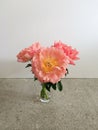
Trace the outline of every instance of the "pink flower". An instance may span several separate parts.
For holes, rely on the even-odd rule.
[[[54,47],[49,47],[51,48],[46,48],[40,49],[40,51],[36,53],[35,54],[32,61],[32,71],[34,74],[36,78],[39,78],[37,79],[41,82],[45,82],[43,83],[47,82],[56,83],[59,81],[60,81],[61,78],[64,77],[65,73],[66,73],[66,69],[68,64],[68,58],[64,53],[63,51],[59,49]]]
[[[40,44],[39,43],[35,43],[33,44],[29,47],[24,49],[25,50],[20,51],[18,55],[17,56],[18,63],[19,62],[26,62],[31,60],[36,52],[41,48]]]
[[[77,56],[79,52],[75,49],[72,49],[72,47],[65,44],[60,41],[59,42],[55,42],[53,47],[55,47],[59,49],[62,49],[66,55],[67,56],[69,57],[69,64],[75,65],[74,60],[78,60],[79,58]]]

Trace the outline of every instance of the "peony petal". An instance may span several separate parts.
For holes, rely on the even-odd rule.
[[[51,47],[49,48],[44,48],[40,49],[40,51],[35,54],[33,59],[32,62],[32,71],[41,83],[42,82],[48,82],[57,83],[65,74],[68,63],[68,58],[63,51],[58,49],[59,48]]]

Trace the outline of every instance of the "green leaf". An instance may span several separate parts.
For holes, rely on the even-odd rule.
[[[34,77],[34,81],[38,80],[36,79],[38,78]]]
[[[54,84],[50,82],[46,83],[46,88],[49,92],[50,90],[51,86],[55,91],[56,89],[56,84]]]
[[[59,92],[60,91],[62,91],[63,87],[62,83],[61,82],[60,80],[57,84]]]
[[[66,67],[67,74],[69,74],[69,71]]]
[[[27,64],[25,68],[30,67],[31,67],[31,64]]]
[[[49,82],[47,83],[46,84],[46,88],[50,93],[50,89],[52,85],[53,84]]]
[[[56,89],[56,84],[52,84],[52,87],[55,91]]]
[[[50,93],[50,90],[51,86],[47,85],[46,84],[46,88]]]
[[[67,68],[66,69],[67,73],[65,73],[65,75],[66,77],[68,73],[69,75],[69,72]]]

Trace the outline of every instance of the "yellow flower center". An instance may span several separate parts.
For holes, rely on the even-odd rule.
[[[46,73],[52,71],[55,66],[57,66],[57,60],[53,58],[47,58],[43,60],[42,67],[45,73],[46,71]]]

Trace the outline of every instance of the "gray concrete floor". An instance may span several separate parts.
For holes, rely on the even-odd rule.
[[[51,93],[51,99],[49,103],[41,103],[39,100],[39,95],[41,87],[38,81],[34,82],[33,79],[0,79],[0,130],[98,130],[98,79],[69,79],[65,78],[67,79],[62,79],[62,82],[64,86],[62,92],[52,90]]]

